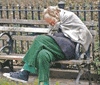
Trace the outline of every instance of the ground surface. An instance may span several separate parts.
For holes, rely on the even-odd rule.
[[[70,79],[66,78],[68,79],[62,78],[54,78],[50,77],[50,79],[48,80],[50,80],[49,84],[52,85],[54,85],[59,82],[59,84],[56,85],[58,85],[75,85],[75,79]],[[32,84],[30,85],[35,85],[33,84],[37,78],[37,75],[34,76],[32,73],[29,78],[28,84],[26,85]],[[3,77],[2,74],[6,72],[9,72],[9,69],[8,68],[4,68],[1,72],[0,70],[0,76]],[[88,80],[81,80],[80,82],[82,83],[78,85],[89,85]],[[98,84],[93,81],[92,80],[92,85],[100,85],[100,83],[98,83]],[[16,71],[22,68],[20,67],[15,67],[14,70]],[[72,74],[67,75],[70,76]],[[52,74],[51,73],[51,75],[52,75]]]

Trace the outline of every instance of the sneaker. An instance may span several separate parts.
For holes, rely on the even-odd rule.
[[[3,76],[15,81],[18,81],[23,83],[27,83],[29,75],[29,72],[25,70],[21,71],[13,72],[8,73],[4,73]]]

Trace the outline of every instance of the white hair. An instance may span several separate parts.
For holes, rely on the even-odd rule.
[[[43,14],[44,19],[48,18],[55,19],[57,21],[61,20],[60,19],[59,14],[60,10],[61,9],[57,7],[59,6],[50,6],[46,9],[44,9]]]
[[[59,21],[57,18],[50,16],[47,12],[44,17],[44,19],[51,19],[57,22]]]

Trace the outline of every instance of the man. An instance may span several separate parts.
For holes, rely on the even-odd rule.
[[[78,43],[82,44],[84,51],[88,51],[87,50],[92,40],[92,36],[88,29],[87,28],[83,23],[73,12],[67,11],[63,9],[61,9],[56,6],[51,6],[44,10],[43,15],[45,21],[50,24],[50,30],[48,34],[49,35],[41,35],[37,36],[37,37],[32,44],[29,50],[26,54],[23,60],[25,63],[23,67],[20,71],[15,72],[5,73],[2,75],[13,80],[22,82],[26,83],[28,81],[29,73],[37,73],[38,75],[39,81],[38,85],[41,85],[39,84],[43,83],[43,85],[49,85],[49,72],[50,62],[55,61],[61,60],[65,60],[76,59],[75,54],[75,49],[76,43]]]

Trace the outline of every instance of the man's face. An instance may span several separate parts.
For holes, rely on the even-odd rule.
[[[44,20],[52,26],[54,26],[57,22],[55,20],[49,18],[45,19]]]

